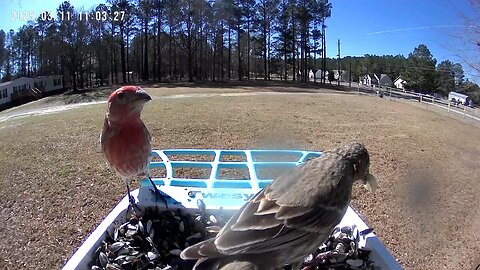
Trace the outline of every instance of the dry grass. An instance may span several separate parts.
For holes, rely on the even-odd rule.
[[[366,144],[371,154],[372,171],[379,180],[379,191],[373,196],[356,187],[354,192],[353,203],[389,249],[406,269],[468,269],[480,252],[480,197],[479,169],[480,140],[478,128],[405,103],[370,97],[335,93],[307,94],[296,94],[170,99],[155,99],[146,106],[143,117],[152,134],[154,148],[206,148],[243,149],[277,147],[317,150],[325,150],[351,140],[358,140]],[[19,118],[0,123],[0,188],[1,218],[0,265],[10,269],[58,269],[123,195],[125,191],[122,183],[105,164],[97,142],[102,123],[104,104],[97,104],[55,114]],[[148,89],[155,96],[179,89]],[[232,91],[230,90],[195,89],[191,92]]]

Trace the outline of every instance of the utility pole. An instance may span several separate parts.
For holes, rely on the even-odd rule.
[[[326,28],[325,24],[325,20],[323,17],[322,22],[322,83],[326,83],[326,44],[326,39],[325,35],[326,33],[325,28]]]
[[[350,57],[349,66],[349,87],[351,90],[352,75],[352,64],[351,59]]]
[[[339,76],[337,80],[337,85],[340,85],[341,76],[340,67],[340,39],[338,39],[338,53],[337,57],[338,56],[337,60],[338,64],[338,76]]]

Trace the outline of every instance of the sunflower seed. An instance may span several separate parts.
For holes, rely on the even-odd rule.
[[[100,252],[99,256],[99,260],[100,264],[102,267],[106,267],[106,266],[108,263],[108,257],[104,252]]]
[[[150,233],[152,228],[152,220],[148,219],[150,220],[147,221],[146,228],[147,233]]]
[[[213,222],[211,223],[216,224],[217,222],[217,220],[215,216],[214,215],[210,215],[209,218],[210,222]]]
[[[182,220],[179,224],[179,227],[178,228],[180,232],[184,232],[185,230],[185,226],[183,221]]]
[[[169,253],[170,254],[176,256],[180,256],[180,253],[183,251],[179,249],[172,249],[174,250],[170,250]]]

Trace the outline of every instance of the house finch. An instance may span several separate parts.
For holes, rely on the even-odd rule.
[[[194,269],[222,269],[233,262],[249,262],[259,269],[276,269],[288,264],[293,263],[299,266],[305,257],[316,250],[321,244],[327,240],[334,227],[340,222],[346,211],[351,198],[352,186],[355,181],[361,181],[372,193],[376,187],[376,180],[369,172],[369,155],[367,149],[360,143],[351,143],[324,153],[321,157],[311,160],[274,180],[268,187],[261,191],[232,216],[216,237],[194,245],[184,250],[181,254],[181,259],[198,259]]]
[[[131,195],[129,186],[132,178],[139,175],[143,175],[147,176],[154,188],[155,193],[159,197],[163,198],[163,196],[150,178],[147,168],[150,160],[151,150],[151,137],[146,127],[140,118],[141,112],[145,103],[152,99],[142,88],[135,86],[123,86],[115,91],[109,96],[107,109],[106,110],[103,130],[100,139],[103,152],[109,164],[123,179],[126,185],[130,203],[133,208],[135,201]]]

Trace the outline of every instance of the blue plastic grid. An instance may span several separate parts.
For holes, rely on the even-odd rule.
[[[152,150],[152,156],[154,157],[150,163],[149,167],[152,171],[155,169],[163,169],[165,173],[162,178],[153,173],[152,178],[156,185],[162,186],[193,187],[212,189],[219,188],[236,188],[257,190],[265,187],[274,179],[259,177],[259,170],[278,169],[293,168],[312,158],[321,156],[323,152],[316,152],[297,150],[225,150],[203,149],[168,149],[166,150]],[[209,176],[204,179],[184,177],[176,177],[176,171],[181,168],[197,168],[210,170]],[[248,177],[237,179],[233,179],[226,174],[225,176],[220,175],[223,169],[230,169],[243,171],[248,173]],[[242,161],[224,161],[228,157],[241,157]],[[142,187],[150,184],[144,180],[141,183]],[[287,157],[287,161],[278,160]],[[175,157],[173,161],[171,157]]]
[[[180,204],[187,208],[196,208],[198,199],[203,200],[209,210],[219,208],[236,210],[256,194],[260,190],[268,185],[274,179],[262,176],[261,170],[267,170],[267,173],[278,173],[282,171],[299,165],[312,158],[320,156],[324,153],[298,150],[226,150],[204,149],[169,149],[165,150],[152,150],[153,158],[149,165],[152,179],[159,189],[170,197],[169,203]],[[151,194],[149,180],[143,179],[140,183],[141,188],[138,198],[141,204],[151,205],[159,203]],[[232,178],[232,171],[241,172],[241,177]],[[184,176],[179,176],[179,174],[185,173],[184,168],[192,169]],[[231,161],[227,159],[233,157],[237,160],[240,156],[240,161]],[[158,174],[160,168],[161,175]]]

